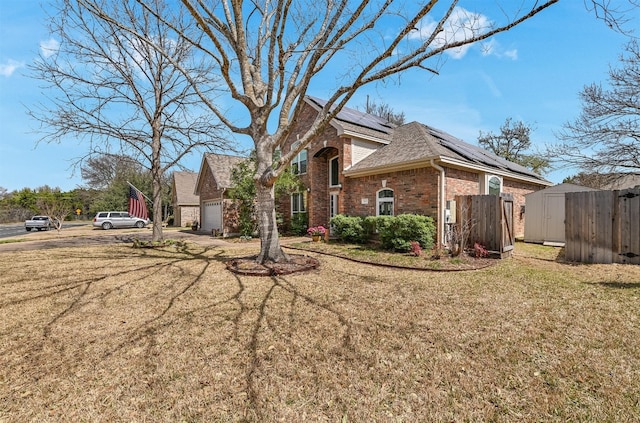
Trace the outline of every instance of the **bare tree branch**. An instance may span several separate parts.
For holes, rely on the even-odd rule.
[[[43,142],[61,142],[71,137],[85,140],[89,152],[78,160],[104,154],[123,154],[138,160],[153,177],[154,221],[154,240],[162,237],[161,183],[163,175],[194,151],[227,150],[233,146],[224,135],[226,127],[220,124],[201,98],[216,98],[218,81],[212,64],[198,56],[193,46],[204,36],[191,16],[168,6],[161,0],[146,1],[146,9],[128,0],[56,0],[56,12],[51,18],[50,31],[60,42],[59,49],[41,57],[31,68],[34,77],[46,82],[49,94],[44,102],[29,113],[43,124]],[[177,35],[171,28],[179,29],[181,35]]]

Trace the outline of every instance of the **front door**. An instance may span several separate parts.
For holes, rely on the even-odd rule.
[[[329,206],[330,206],[329,215],[330,220],[335,216],[338,214],[338,193],[330,193],[330,197]],[[331,236],[332,234],[333,236],[333,227],[331,224],[329,230]]]

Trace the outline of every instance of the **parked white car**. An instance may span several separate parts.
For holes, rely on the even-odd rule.
[[[26,231],[31,231],[33,228],[39,231],[44,230],[49,230],[55,227],[55,222],[48,216],[34,216],[30,219],[25,221],[25,227]]]
[[[143,228],[149,224],[149,220],[140,218],[138,217],[130,216],[128,212],[116,211],[112,211],[108,212],[101,212],[97,213],[93,221],[93,227],[100,227],[105,230],[116,228]]]

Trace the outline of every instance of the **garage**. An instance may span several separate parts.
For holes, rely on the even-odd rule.
[[[202,215],[201,230],[205,231],[210,232],[214,229],[221,231],[223,227],[222,216],[222,200],[217,200],[213,201],[209,201],[203,202]]]

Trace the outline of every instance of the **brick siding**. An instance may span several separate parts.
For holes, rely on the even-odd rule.
[[[299,176],[308,191],[307,202],[307,210],[310,226],[329,225],[329,199],[331,193],[338,193],[338,213],[356,216],[365,216],[376,215],[377,199],[377,192],[381,190],[385,180],[386,188],[394,191],[394,214],[413,213],[430,216],[438,221],[439,192],[439,171],[431,167],[421,167],[413,169],[367,176],[345,178],[341,172],[338,180],[342,187],[329,187],[329,161],[332,157],[339,156],[339,168],[343,170],[351,165],[352,142],[348,137],[339,137],[335,128],[329,125],[307,148],[308,154],[307,172]],[[456,168],[445,168],[446,186],[446,200],[453,200],[456,195],[480,195],[480,173]],[[545,187],[511,180],[503,178],[503,192],[512,194],[514,198],[514,228],[516,236],[522,236],[524,232],[524,216],[521,212],[525,194],[544,188]],[[300,133],[311,125],[317,112],[307,104],[283,148],[283,152],[288,152]],[[277,207],[287,223],[291,217],[291,203],[289,195],[277,199]],[[318,157],[313,156],[320,153]]]

